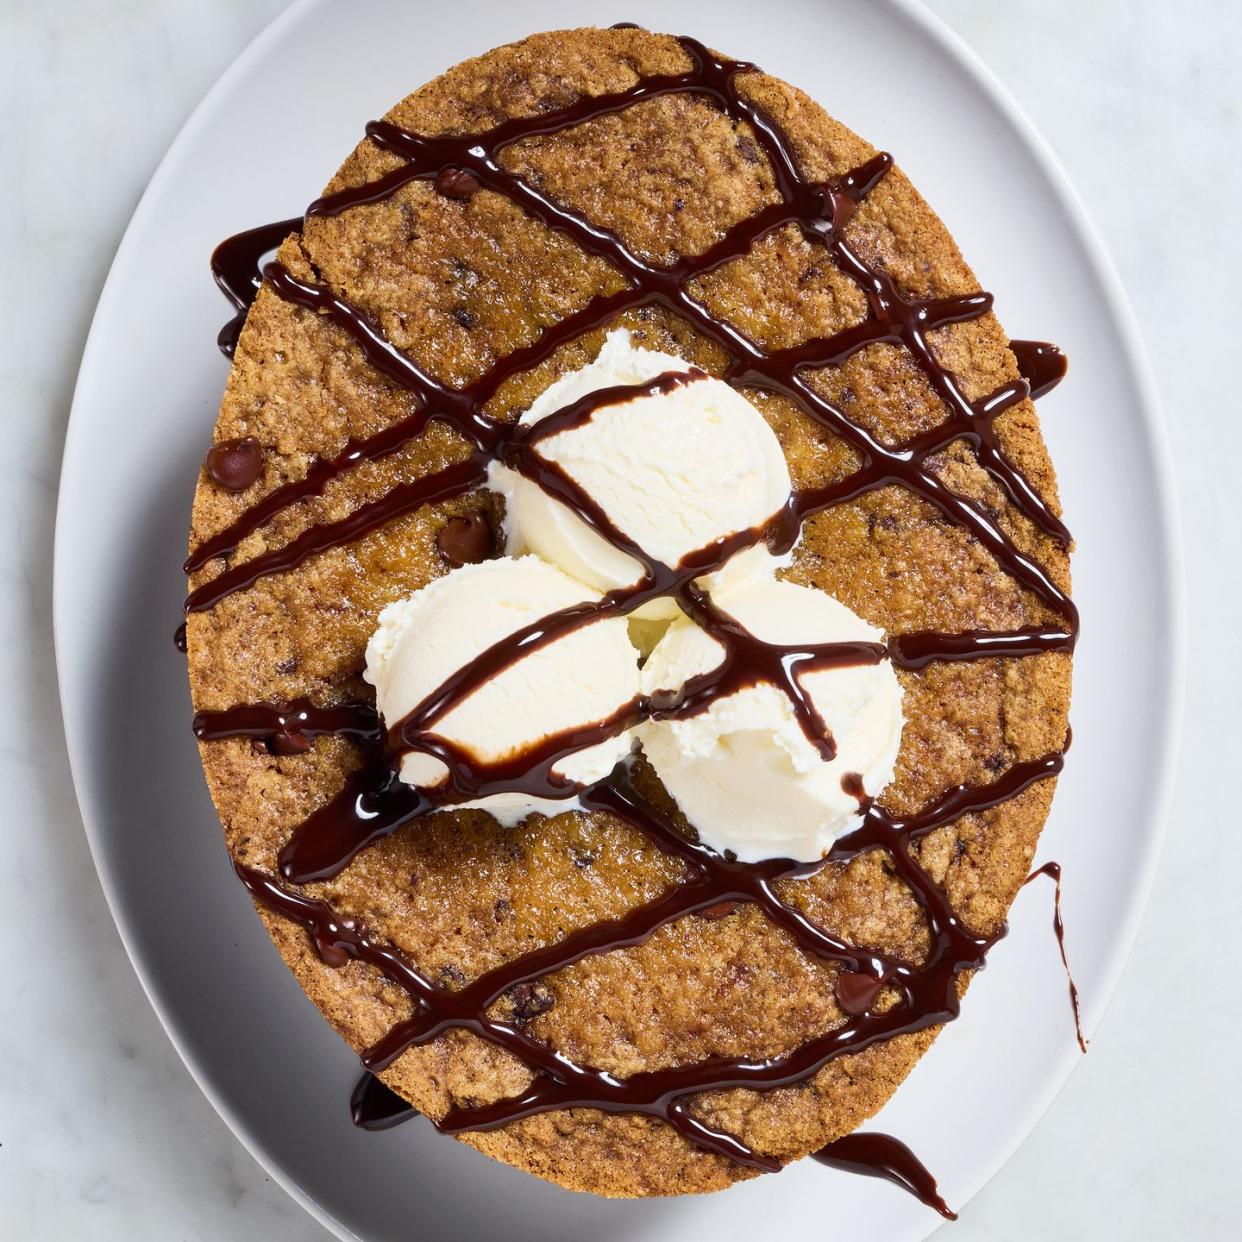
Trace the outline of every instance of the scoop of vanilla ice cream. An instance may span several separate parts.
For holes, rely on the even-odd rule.
[[[705,711],[680,719],[647,722],[639,730],[643,748],[660,778],[704,843],[721,852],[731,850],[743,863],[778,857],[810,862],[823,857],[834,841],[861,822],[859,802],[841,784],[846,774],[860,774],[867,795],[877,796],[892,779],[903,724],[901,687],[889,662],[807,673],[799,678],[832,733],[838,753],[827,763],[804,732],[784,691],[770,684],[759,684],[713,701]],[[713,596],[714,602],[760,640],[782,644],[881,640],[883,635],[830,595],[769,577],[741,582]],[[717,667],[722,657],[722,646],[697,624],[684,620],[673,623],[653,651],[641,672],[645,693],[679,688],[689,678]]]
[[[532,556],[465,565],[384,609],[367,648],[364,678],[375,686],[378,711],[388,725],[395,725],[456,671],[503,638],[559,610],[600,596],[552,565]],[[584,625],[525,655],[496,674],[430,726],[430,731],[465,749],[482,764],[504,759],[566,729],[607,718],[639,694],[638,655],[629,642],[624,618],[607,618]],[[629,732],[566,756],[553,770],[581,786],[602,779],[633,747]],[[553,814],[578,807],[575,799],[540,799],[506,791],[461,804],[486,809],[503,823],[515,823],[533,810]],[[436,757],[417,752],[404,755],[399,774],[406,783],[430,789],[447,778],[447,767]]]
[[[602,508],[610,520],[647,553],[669,566],[723,536],[761,524],[784,505],[792,486],[779,440],[754,406],[725,382],[704,376],[670,391],[598,408],[586,423],[539,441],[538,452],[564,469]],[[492,464],[488,485],[505,495],[508,552],[534,552],[601,592],[635,583],[642,568],[631,556],[613,547],[567,507],[504,464]],[[691,365],[676,356],[632,347],[628,331],[611,332],[595,361],[551,385],[521,418],[522,424],[534,424],[599,389],[641,383],[668,372],[688,372]],[[761,574],[774,567],[765,548],[755,547],[735,556]],[[638,612],[639,617],[676,616],[678,611],[673,601],[658,600]]]

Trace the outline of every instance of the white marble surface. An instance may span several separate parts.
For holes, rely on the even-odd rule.
[[[9,533],[0,543],[0,794],[8,859],[0,871],[0,921],[6,945],[0,1028],[0,1239],[311,1239],[325,1236],[238,1145],[187,1076],[135,981],[99,891],[70,786],[58,711],[50,633],[50,552],[60,452],[78,358],[100,286],[131,210],[169,141],[215,77],[281,5],[278,0],[127,0],[104,5],[0,0],[0,386],[5,442],[0,457],[0,510]],[[1242,451],[1232,304],[1242,263],[1236,208],[1242,197],[1242,90],[1233,57],[1242,40],[1242,14],[1231,0],[1007,0],[933,0],[933,5],[995,68],[1054,146],[1100,225],[1128,286],[1154,359],[1173,436],[1189,549],[1191,659],[1186,737],[1168,848],[1133,958],[1089,1055],[1039,1128],[948,1234],[958,1242],[1100,1237],[1217,1239],[1237,1235],[1231,1183],[1242,1095],[1233,1043],[1242,1015],[1242,974],[1222,954],[1235,935],[1242,848],[1231,790],[1218,784],[1242,747],[1239,662],[1214,659],[1210,641],[1239,607],[1240,523],[1232,506],[1238,488],[1221,468]]]

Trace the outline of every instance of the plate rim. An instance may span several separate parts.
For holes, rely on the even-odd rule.
[[[1133,308],[1115,265],[1084,202],[1043,134],[985,60],[941,17],[918,0],[880,0],[898,20],[913,25],[976,82],[1035,163],[1082,244],[1091,275],[1098,283],[1113,316],[1121,353],[1138,395],[1135,410],[1151,453],[1154,504],[1163,536],[1162,567],[1169,588],[1167,654],[1164,680],[1170,708],[1162,719],[1158,767],[1149,779],[1154,792],[1141,854],[1135,860],[1132,895],[1102,966],[1093,1004],[1096,1029],[1112,1002],[1148,906],[1167,831],[1180,752],[1185,707],[1187,607],[1184,535],[1168,429],[1154,373]],[[53,548],[52,632],[63,730],[74,791],[91,857],[114,925],[144,993],[187,1072],[228,1128],[262,1169],[311,1216],[341,1239],[363,1241],[284,1168],[216,1089],[210,1072],[182,1039],[139,950],[104,855],[88,782],[86,757],[68,725],[64,607],[68,569],[61,552],[68,523],[65,482],[76,466],[78,428],[86,421],[87,390],[100,363],[99,326],[112,308],[122,271],[179,153],[207,125],[234,82],[289,31],[307,21],[329,0],[295,0],[251,40],[217,78],[183,123],[148,181],[119,242],[91,319],[70,407],[59,474]],[[1065,1086],[1081,1058],[1076,1049],[1067,1049],[1010,1132],[1014,1136],[977,1167],[960,1196],[959,1209],[977,1195],[1027,1140]]]

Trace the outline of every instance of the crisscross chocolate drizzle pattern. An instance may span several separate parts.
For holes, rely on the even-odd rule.
[[[995,420],[1029,395],[1050,390],[1065,372],[1063,354],[1040,342],[1012,342],[1024,378],[973,401],[937,358],[927,333],[989,312],[988,293],[932,300],[906,298],[889,275],[864,261],[844,235],[849,219],[892,166],[884,153],[828,183],[804,177],[781,126],[737,87],[755,66],[718,57],[692,38],[679,39],[691,67],[472,135],[425,137],[380,120],[366,127],[369,139],[402,162],[377,180],[318,199],[306,215],[330,216],[389,197],[409,182],[457,174],[456,183],[499,193],[626,277],[626,288],[593,299],[461,389],[442,383],[389,341],[375,323],[333,290],[261,261],[304,222],[299,217],[249,231],[223,242],[212,257],[216,280],[239,312],[219,336],[229,357],[260,285],[341,328],[373,367],[420,398],[415,414],[310,466],[304,478],[279,486],[193,550],[184,567],[189,574],[231,554],[246,536],[358,465],[392,453],[440,420],[473,444],[469,458],[370,500],[344,519],[313,525],[286,545],[221,569],[186,597],[190,615],[414,510],[479,488],[491,461],[501,460],[559,499],[642,569],[636,585],[554,614],[499,642],[457,672],[402,720],[381,727],[370,704],[255,703],[195,716],[200,740],[243,736],[272,744],[329,733],[354,737],[370,754],[339,794],[302,824],[281,852],[279,877],[237,863],[237,873],[257,903],[302,925],[325,963],[365,962],[409,994],[414,1012],[361,1055],[367,1072],[383,1072],[406,1050],[460,1028],[517,1055],[535,1072],[519,1096],[450,1111],[434,1123],[445,1133],[492,1129],[546,1111],[577,1107],[658,1117],[693,1143],[758,1171],[775,1171],[780,1163],[697,1117],[690,1106],[696,1093],[728,1088],[771,1089],[805,1082],[833,1059],[956,1018],[963,975],[979,969],[1006,928],[984,935],[965,925],[910,846],[963,816],[993,808],[1062,770],[1064,750],[1013,764],[988,784],[956,786],[911,817],[896,817],[857,788],[862,822],[820,862],[740,864],[686,838],[636,791],[627,768],[583,791],[556,775],[556,760],[647,718],[693,713],[745,685],[768,682],[785,692],[805,732],[831,758],[833,741],[798,680],[809,669],[889,660],[902,667],[1073,650],[1078,622],[1076,608],[1040,561],[1020,550],[991,513],[945,486],[930,459],[956,441],[965,441],[1016,512],[1058,547],[1069,548],[1070,533],[1000,447]],[[587,420],[597,408],[703,378],[694,368],[590,396],[530,428],[492,419],[482,409],[507,380],[625,312],[653,304],[668,310],[722,348],[729,361],[722,377],[738,387],[781,395],[855,450],[863,463],[843,480],[797,491],[773,519],[666,566],[651,558],[611,522],[598,504],[538,450],[539,440]],[[496,968],[452,992],[431,981],[399,950],[295,887],[337,876],[364,847],[418,817],[486,793],[515,789],[546,798],[579,797],[584,809],[616,815],[686,865],[686,881],[617,920],[595,924]],[[493,1010],[509,989],[544,978],[585,957],[643,943],[663,926],[691,914],[754,904],[806,952],[839,966],[835,989],[843,1024],[777,1057],[709,1060],[622,1077],[568,1058]],[[697,581],[747,545],[790,549],[808,517],[892,484],[908,488],[972,535],[1054,620],[1008,632],[906,633],[882,643],[840,643],[787,648],[761,642],[715,605]],[[671,93],[702,95],[751,132],[770,165],[779,199],[731,228],[703,254],[658,264],[501,164],[503,150]],[[624,616],[657,596],[671,597],[722,645],[722,664],[678,690],[627,704],[610,718],[546,739],[513,761],[482,765],[432,729],[461,699],[534,647],[606,616]],[[691,294],[691,281],[746,255],[762,237],[792,224],[866,295],[871,315],[856,327],[788,349],[765,351]],[[776,886],[878,848],[924,911],[932,948],[920,964],[846,943],[813,924]],[[875,342],[904,345],[948,410],[940,427],[889,447],[807,384],[804,370],[837,366]],[[821,1159],[890,1176],[945,1213],[933,1181],[900,1143],[870,1134],[848,1149],[830,1144]],[[406,787],[394,775],[402,752],[431,752],[449,767],[448,781],[431,792]],[[394,1125],[404,1111],[365,1078],[353,1099],[356,1119]]]

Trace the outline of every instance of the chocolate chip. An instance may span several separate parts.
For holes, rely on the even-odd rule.
[[[452,317],[457,324],[464,329],[469,330],[475,327],[476,323],[475,317],[470,311],[463,307],[453,308]]]
[[[467,980],[465,972],[459,967],[454,964],[447,964],[440,969],[440,977],[447,983],[455,987],[463,986]]]
[[[273,752],[269,740],[265,738],[256,738],[251,739],[251,745],[252,751],[256,754],[270,756]]]
[[[257,440],[251,437],[216,443],[206,454],[204,465],[209,477],[218,484],[232,491],[240,491],[250,486],[258,477],[262,468],[262,450]]]
[[[514,1019],[519,1023],[526,1023],[552,1009],[556,1003],[555,997],[547,987],[541,984],[530,982],[515,984],[507,992],[513,1007]]]
[[[434,183],[435,191],[445,197],[462,200],[469,200],[481,188],[477,177],[465,170],[457,168],[444,168],[437,176]]]
[[[277,755],[289,756],[307,753],[312,747],[312,739],[301,733],[281,731],[273,735],[270,743],[272,752]]]
[[[275,669],[278,674],[285,675],[289,675],[297,671],[299,664],[297,657],[292,657],[279,661],[275,665]]]
[[[738,135],[736,142],[737,149],[745,161],[752,164],[760,162],[760,154],[754,142],[745,135]]]
[[[481,515],[475,514],[452,519],[437,533],[437,546],[442,556],[449,565],[456,568],[466,564],[481,562],[489,558],[493,551],[493,534],[487,519]]]
[[[417,226],[417,218],[411,205],[408,201],[401,201],[398,205],[400,215],[405,231],[405,239],[408,244],[419,240],[420,236]]]
[[[844,1012],[853,1016],[860,1016],[869,1010],[883,984],[883,979],[871,975],[843,970],[837,976],[834,988],[837,1003]]]
[[[722,919],[735,913],[739,906],[739,902],[730,900],[708,907],[697,912],[698,917],[712,921]]]
[[[595,854],[588,852],[579,852],[575,851],[573,854],[573,864],[576,868],[583,869],[587,869],[593,866],[597,859]]]

